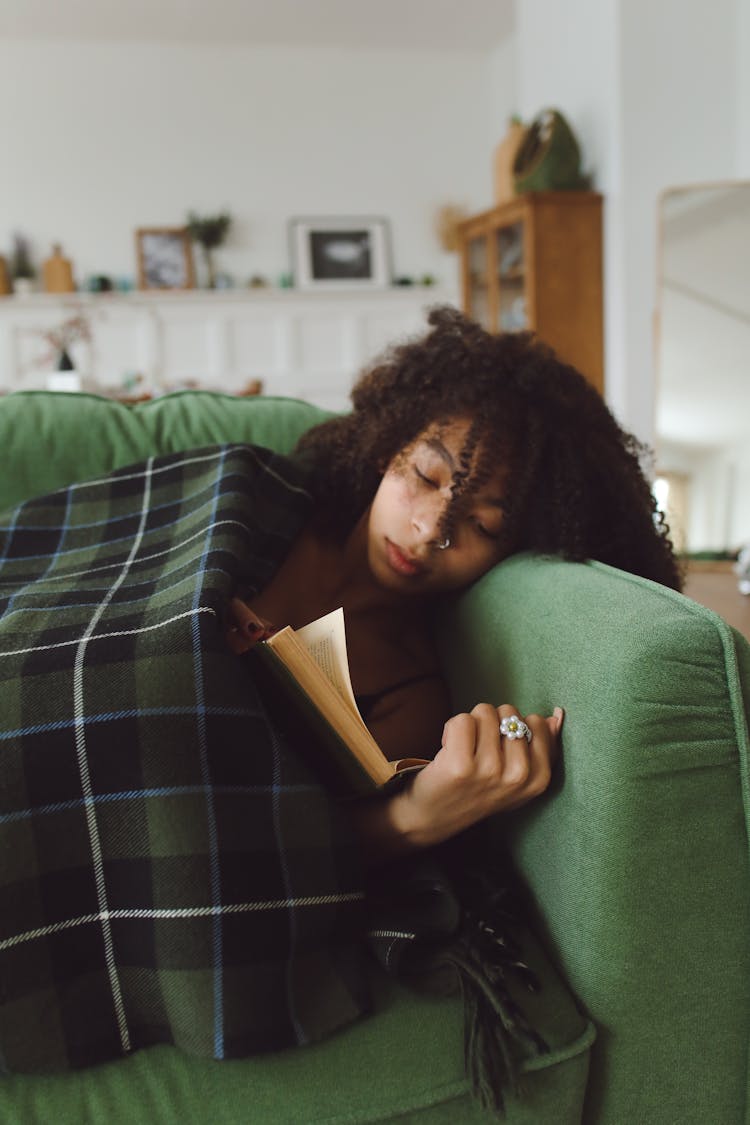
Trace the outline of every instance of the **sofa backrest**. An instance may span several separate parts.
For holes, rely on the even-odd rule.
[[[301,400],[260,396],[243,398],[202,391],[182,391],[131,406],[90,394],[26,391],[0,398],[0,512],[23,500],[63,487],[75,481],[91,479],[119,467],[156,455],[225,442],[252,442],[288,454],[304,431],[330,414]]]

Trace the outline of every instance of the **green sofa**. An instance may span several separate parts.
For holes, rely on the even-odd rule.
[[[506,841],[536,904],[538,917],[526,948],[544,986],[526,1007],[553,1049],[528,1068],[525,1097],[507,1104],[507,1125],[594,1123],[601,1125],[729,1125],[747,1121],[748,1045],[750,1041],[750,946],[747,826],[749,646],[718,617],[678,594],[599,564],[584,565],[520,555],[497,567],[442,616],[442,652],[457,710],[483,699],[514,702],[523,712],[566,707],[562,758],[549,794],[492,826]],[[419,995],[387,980],[372,967],[376,1012],[321,1044],[233,1063],[194,1059],[162,1046],[86,1072],[0,1078],[0,1121],[5,1125],[80,1125],[84,1123],[339,1125],[380,1121],[469,1123],[496,1120],[472,1103],[463,1074],[461,1005],[457,999]],[[22,392],[0,399],[0,507],[155,454],[224,441],[251,441],[288,451],[305,428],[325,415],[307,403],[269,398],[238,399],[205,392],[184,392],[130,408],[89,395]]]

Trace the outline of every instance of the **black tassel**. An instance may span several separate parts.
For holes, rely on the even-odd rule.
[[[494,864],[488,870],[487,849],[477,863],[477,849],[468,849],[464,840],[462,847],[429,856],[423,856],[379,874],[368,890],[370,948],[388,971],[413,982],[449,983],[460,990],[463,999],[465,1069],[472,1093],[482,1107],[503,1116],[506,1094],[522,1095],[522,1064],[525,1059],[550,1050],[541,1035],[532,1028],[510,990],[511,981],[534,993],[541,985],[524,960],[515,936],[521,914],[516,896],[510,891],[509,865]]]
[[[452,966],[462,995],[464,1010],[464,1056],[466,1073],[474,1096],[484,1108],[503,1115],[505,1106],[504,1093],[508,1091],[517,1096],[522,1095],[521,1065],[523,1060],[533,1054],[545,1053],[549,1048],[545,1041],[530,1025],[507,989],[503,970],[483,961],[472,948],[462,942],[444,952],[437,960],[436,964]],[[521,963],[519,967],[529,973],[527,967]]]
[[[511,980],[532,993],[539,990],[540,982],[525,962],[518,942],[513,935],[522,913],[517,896],[511,889],[508,867],[489,863],[471,864],[465,851],[457,868],[454,855],[445,857],[461,907],[461,925],[453,941],[442,951],[441,960],[453,966],[463,998],[465,1070],[474,1096],[482,1107],[499,1115],[504,1115],[506,1092],[520,1097],[523,1093],[522,1064],[526,1058],[549,1052],[549,1045],[531,1025],[510,991]]]

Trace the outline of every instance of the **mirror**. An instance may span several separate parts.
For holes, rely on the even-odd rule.
[[[656,346],[656,500],[665,509],[677,550],[692,555],[731,556],[750,541],[750,181],[695,185],[671,189],[663,194],[660,204],[660,241]]]

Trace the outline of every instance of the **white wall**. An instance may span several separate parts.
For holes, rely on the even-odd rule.
[[[738,175],[745,178],[750,177],[750,0],[738,0],[738,27],[737,42],[738,60],[737,64],[738,76]]]
[[[190,207],[207,212],[229,207],[237,227],[218,264],[243,280],[256,271],[275,279],[288,268],[285,221],[294,214],[378,213],[391,218],[397,272],[410,274],[433,273],[450,284],[456,280],[456,260],[441,252],[433,233],[433,212],[447,202],[478,210],[491,204],[491,153],[513,111],[528,119],[549,104],[567,114],[581,141],[585,165],[605,195],[605,283],[608,398],[623,423],[648,441],[653,437],[654,378],[652,337],[658,196],[665,186],[750,172],[750,0],[713,0],[709,16],[699,0],[518,0],[516,37],[486,53],[289,48],[27,43],[0,41],[0,136],[4,141],[0,185],[0,251],[8,246],[13,229],[28,231],[42,255],[52,240],[62,240],[80,275],[134,273],[133,231],[137,226],[181,223]]]
[[[80,279],[88,274],[134,275],[134,231],[138,226],[183,224],[189,208],[211,213],[227,207],[237,220],[230,244],[219,255],[219,265],[243,282],[254,272],[275,279],[289,268],[285,223],[294,215],[387,215],[392,225],[396,272],[415,276],[428,272],[453,285],[457,279],[457,259],[442,252],[433,233],[433,211],[446,202],[464,203],[470,210],[487,206],[490,196],[489,106],[490,74],[488,54],[275,47],[13,42],[0,40],[0,135],[3,147],[0,180],[0,252],[7,252],[14,229],[28,233],[42,258],[53,241],[62,241]]]
[[[569,0],[563,5],[554,0],[521,0],[518,11],[518,62],[521,111],[526,119],[551,104],[566,114],[581,141],[585,166],[594,172],[594,186],[605,193],[605,271],[607,398],[621,421],[646,441],[653,441],[654,391],[652,318],[654,313],[658,197],[663,187],[737,174],[739,5],[747,6],[750,0],[715,0],[708,15],[703,0]]]
[[[625,322],[624,347],[614,358],[613,375],[626,411],[639,433],[651,442],[654,435],[654,394],[658,392],[658,373],[654,372],[653,317],[656,304],[656,267],[659,195],[668,186],[734,177],[736,173],[737,103],[738,79],[736,63],[738,0],[713,0],[708,19],[704,0],[621,0],[619,7],[619,41],[622,100],[622,172],[624,256],[619,292],[624,296]]]
[[[488,61],[490,82],[487,145],[487,151],[491,154],[505,135],[511,117],[516,114],[521,114],[518,83],[518,45],[516,35],[509,38],[491,52]],[[490,161],[488,169],[485,206],[489,206],[493,203],[492,170]]]

